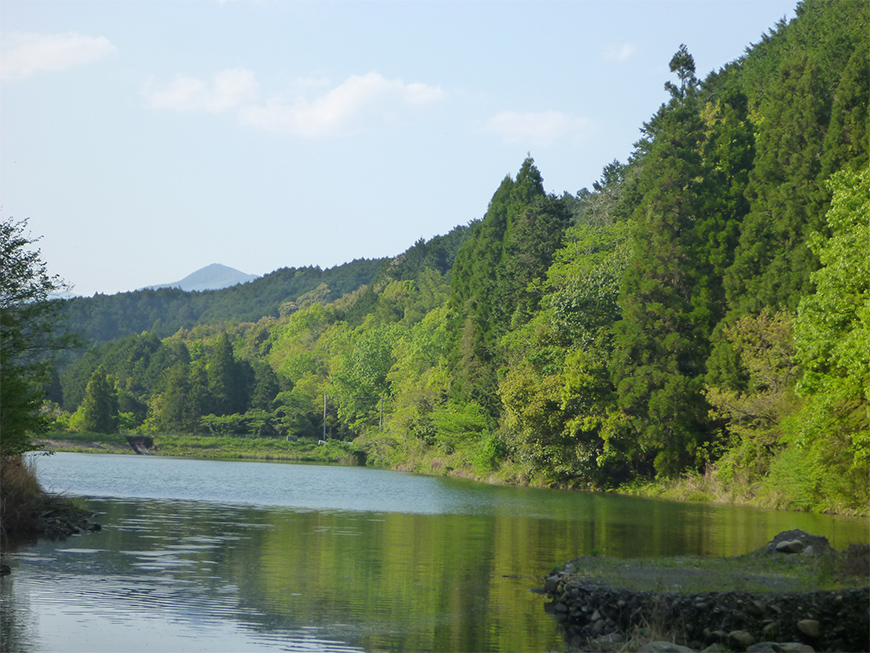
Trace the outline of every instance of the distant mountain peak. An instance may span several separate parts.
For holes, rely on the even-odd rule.
[[[251,275],[221,264],[215,263],[204,267],[176,282],[148,286],[147,289],[170,288],[178,288],[185,291],[193,291],[216,290],[252,281],[258,277],[255,275]]]

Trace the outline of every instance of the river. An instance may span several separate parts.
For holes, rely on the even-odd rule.
[[[553,567],[580,555],[601,554],[624,557],[662,555],[730,556],[755,550],[781,531],[797,528],[828,537],[835,549],[868,539],[865,520],[573,492],[497,486],[363,468],[269,463],[209,461],[161,457],[61,453],[37,459],[39,478],[47,489],[82,498],[104,529],[58,542],[42,541],[22,545],[3,556],[14,571],[0,581],[0,634],[3,652],[148,651],[555,651],[565,649],[554,622],[544,611],[544,597],[532,592]]]

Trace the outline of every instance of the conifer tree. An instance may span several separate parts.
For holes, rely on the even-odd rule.
[[[634,214],[633,254],[622,284],[620,303],[623,318],[615,324],[614,377],[621,407],[638,424],[641,446],[654,461],[656,471],[665,476],[675,475],[694,462],[698,445],[702,443],[706,408],[699,391],[704,353],[698,325],[692,323],[692,295],[697,274],[690,256],[695,224],[703,204],[701,145],[704,131],[698,107],[698,87],[691,56],[683,45],[669,63],[681,84],[666,84],[672,99],[656,116],[650,128],[652,138],[640,182],[644,198]]]
[[[81,407],[82,418],[81,429],[86,432],[105,433],[116,433],[118,429],[119,410],[118,397],[112,381],[108,378],[104,368],[100,367],[93,372],[87,386],[84,400]]]
[[[244,377],[233,352],[232,345],[226,333],[222,333],[218,338],[214,347],[208,358],[207,371],[212,412],[217,415],[225,415],[244,412],[246,402]]]
[[[451,287],[450,303],[454,312],[453,329],[458,341],[458,359],[454,391],[466,399],[471,398],[483,405],[493,416],[499,412],[496,390],[497,380],[496,372],[500,364],[498,343],[507,330],[516,300],[511,295],[501,268],[506,263],[505,238],[512,224],[536,200],[545,196],[542,178],[532,159],[526,158],[515,180],[506,177],[493,196],[486,214],[482,221],[476,224],[470,240],[464,244],[457,255]]]
[[[830,93],[814,62],[805,58],[789,64],[781,73],[764,108],[764,117],[757,140],[757,153],[747,192],[752,208],[743,223],[734,263],[728,270],[725,281],[730,308],[739,314],[758,313],[762,307],[796,309],[800,298],[810,290],[809,274],[817,267],[817,261],[806,245],[805,238],[810,231],[822,228],[828,196],[820,182],[823,138],[829,119]]]

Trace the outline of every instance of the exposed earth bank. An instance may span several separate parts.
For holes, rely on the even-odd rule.
[[[732,651],[766,652],[787,651],[870,651],[870,545],[854,545],[841,554],[830,548],[826,539],[795,530],[781,533],[758,551],[736,558],[713,560],[694,558],[643,560],[617,560],[594,557],[576,559],[546,579],[544,590],[552,600],[546,607],[556,619],[571,651]]]

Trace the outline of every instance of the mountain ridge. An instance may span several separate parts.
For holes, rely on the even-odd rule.
[[[151,285],[141,289],[144,290],[154,290],[162,288],[176,288],[187,291],[217,290],[252,281],[258,278],[257,275],[251,275],[225,265],[217,263],[212,263],[188,275],[181,280],[170,283]]]

